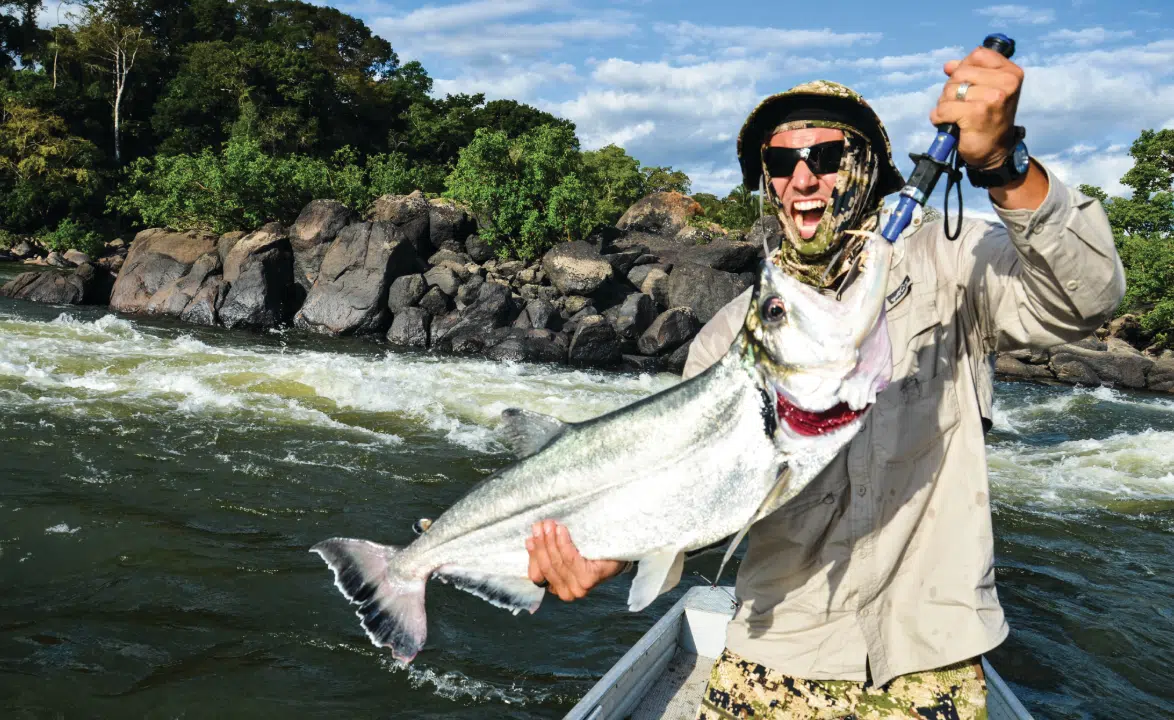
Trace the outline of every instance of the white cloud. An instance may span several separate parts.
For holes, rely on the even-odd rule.
[[[583,40],[601,40],[626,36],[635,32],[636,26],[630,23],[601,19],[585,18],[572,20],[529,24],[497,24],[451,33],[427,33],[412,35],[398,40],[408,57],[417,57],[424,54],[466,60],[478,60],[489,58],[506,63],[512,62],[517,58],[562,48],[568,41]],[[395,30],[391,20],[385,18],[375,21],[375,31],[390,38]]]
[[[1055,12],[1051,9],[1042,8],[1038,9],[1022,5],[1010,4],[1000,4],[977,9],[975,13],[997,20],[1020,24],[1047,24],[1055,21]]]
[[[1111,195],[1122,196],[1128,195],[1131,191],[1120,183],[1120,179],[1134,164],[1126,146],[1120,145],[1096,148],[1081,143],[1065,151],[1038,158],[1044,163],[1066,184],[1072,187],[1085,183],[1099,186]]]
[[[438,97],[450,94],[467,93],[484,93],[487,99],[511,99],[526,102],[534,101],[540,88],[557,83],[565,86],[578,84],[581,80],[572,64],[561,64],[537,63],[532,65],[465,74],[449,79],[435,78],[433,85],[433,94]]]
[[[879,32],[840,33],[827,28],[814,30],[793,29],[753,26],[704,26],[686,22],[680,22],[675,24],[656,24],[653,29],[676,46],[690,46],[700,43],[746,51],[759,50],[776,51],[818,48],[840,48],[877,42],[882,36]]]
[[[1062,29],[1053,31],[1046,34],[1041,39],[1046,45],[1064,45],[1080,47],[1087,47],[1117,40],[1133,37],[1134,33],[1129,30],[1117,31],[1107,30],[1100,26],[1078,30]]]
[[[963,47],[957,46],[950,46],[926,52],[894,56],[886,56],[875,58],[863,58],[837,61],[838,65],[862,69],[892,71],[933,69],[939,73],[943,64],[950,60],[962,58],[966,53]]]
[[[598,63],[592,79],[618,87],[629,88],[643,87],[692,91],[704,91],[710,88],[735,84],[751,84],[768,70],[763,63],[746,60],[734,60],[715,62],[705,62],[683,66],[673,66],[663,62],[639,63],[613,58]]]
[[[400,17],[378,19],[382,26],[392,28],[398,33],[434,33],[452,29],[482,25],[514,16],[551,8],[562,4],[551,0],[474,0],[469,2],[440,6],[425,6]]]

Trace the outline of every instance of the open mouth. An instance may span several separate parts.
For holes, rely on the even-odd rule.
[[[792,218],[796,226],[805,239],[813,236],[822,218],[827,206],[826,200],[820,199],[808,199],[806,200],[796,200],[792,202]]]
[[[847,425],[857,419],[867,411],[867,407],[859,411],[853,410],[844,402],[826,411],[816,413],[800,409],[779,395],[777,402],[777,414],[793,431],[802,436],[816,436],[828,433]]]

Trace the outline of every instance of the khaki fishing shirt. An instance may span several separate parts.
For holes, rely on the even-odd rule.
[[[1006,227],[969,219],[956,242],[945,238],[941,222],[915,222],[894,246],[886,307],[894,367],[892,383],[880,394],[857,436],[801,494],[750,529],[748,550],[737,577],[738,608],[727,634],[727,646],[739,655],[787,675],[809,679],[871,680],[879,686],[899,675],[936,668],[977,656],[999,645],[1009,631],[995,588],[992,529],[984,433],[992,418],[994,351],[1047,347],[1084,338],[1109,318],[1124,294],[1124,275],[1101,204],[1065,186],[1049,172],[1050,190],[1037,211],[995,209]],[[698,374],[724,354],[741,327],[751,297],[748,291],[723,308],[700,332],[690,351],[684,377]]]

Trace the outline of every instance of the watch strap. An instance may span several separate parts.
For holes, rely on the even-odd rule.
[[[973,187],[984,188],[1002,187],[1023,177],[1027,172],[1018,172],[1015,166],[1015,151],[1026,136],[1026,129],[1021,126],[1015,126],[1010,145],[1010,151],[1001,163],[993,168],[979,169],[967,165],[967,176]]]

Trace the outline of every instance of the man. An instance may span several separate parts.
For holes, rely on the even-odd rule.
[[[1084,338],[1110,316],[1124,293],[1123,272],[1100,204],[1066,187],[1037,162],[1016,166],[1011,154],[1022,138],[1013,125],[1023,76],[1020,68],[994,51],[981,48],[944,66],[948,78],[930,122],[955,122],[960,128],[959,153],[977,183],[985,185],[1005,228],[970,219],[952,243],[939,224],[921,224],[919,216],[895,246],[886,308],[894,363],[893,382],[878,398],[858,436],[801,495],[750,529],[748,549],[737,576],[738,609],[727,633],[727,649],[714,668],[698,718],[790,718],[985,717],[985,688],[979,657],[1002,642],[1009,631],[995,592],[990,508],[983,436],[992,416],[994,351],[1045,347]],[[902,186],[883,126],[862,99],[835,83],[812,83],[769,98],[750,115],[738,140],[745,185],[762,188],[782,234],[779,264],[798,279],[831,292],[839,288],[861,240],[845,230],[876,228],[881,221],[881,198]],[[549,522],[537,525],[529,542],[532,580],[546,582],[564,601],[581,597],[594,585],[624,569],[620,563],[582,559],[564,530]],[[697,374],[727,351],[748,308],[745,294],[720,311],[693,342],[684,376]]]

